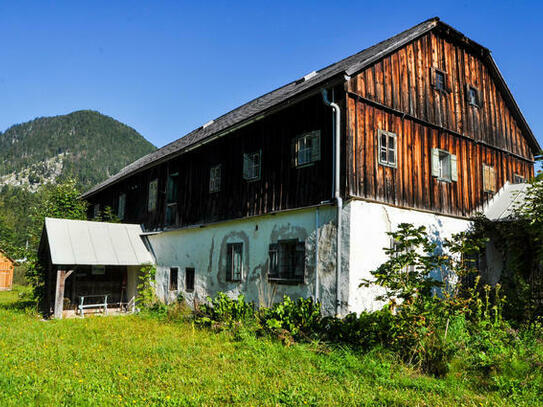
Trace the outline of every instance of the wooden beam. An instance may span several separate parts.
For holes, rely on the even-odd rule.
[[[64,270],[57,270],[56,288],[55,295],[54,314],[54,318],[58,319],[62,319],[63,307],[65,284],[66,279],[73,273],[73,270],[68,271]]]

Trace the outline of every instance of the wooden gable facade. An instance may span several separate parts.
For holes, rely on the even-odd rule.
[[[506,181],[512,182],[533,177],[534,144],[530,145],[529,138],[522,130],[510,109],[504,94],[484,58],[486,50],[443,26],[438,27],[354,75],[346,82],[347,123],[346,178],[348,195],[400,206],[465,217],[469,216],[491,197],[492,193],[483,187],[484,164],[494,170],[493,190],[498,191]],[[457,180],[450,182],[442,181],[432,175],[432,149],[446,150],[456,157]],[[397,168],[378,164],[378,129],[397,134]],[[437,88],[436,71],[442,74],[444,88]]]
[[[89,217],[93,215],[95,204],[99,210],[109,205],[116,213],[122,205],[124,222],[143,224],[147,230],[162,230],[261,215],[331,202],[333,171],[333,117],[331,108],[323,103],[319,90],[328,89],[341,109],[341,193],[344,200],[360,199],[466,218],[470,216],[508,181],[515,182],[533,177],[534,156],[539,147],[487,50],[436,19],[432,19],[312,75],[302,97],[293,98],[298,80],[251,102],[243,122],[236,119],[243,106],[218,119],[224,127],[216,134],[206,135],[206,143],[192,142],[117,178],[85,195],[90,204]],[[318,160],[306,166],[294,165],[296,137],[312,132],[320,132],[320,154]],[[396,141],[394,166],[379,164],[378,137],[381,131],[394,135]],[[446,180],[435,176],[432,158],[438,150],[454,157],[454,177]],[[259,177],[253,180],[244,179],[244,154],[261,152]],[[271,113],[258,105],[269,106],[268,100],[283,92],[282,106]],[[214,168],[220,168],[219,189],[211,180]],[[156,189],[156,205],[150,209],[149,188]]]

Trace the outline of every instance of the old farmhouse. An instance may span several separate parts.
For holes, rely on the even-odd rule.
[[[375,290],[358,288],[360,281],[385,260],[382,248],[391,244],[386,233],[403,221],[426,226],[438,240],[467,228],[470,217],[507,183],[520,183],[533,176],[534,155],[541,150],[491,55],[490,51],[434,17],[378,44],[320,70],[315,71],[207,123],[183,137],[138,160],[82,196],[90,203],[89,219],[110,205],[124,223],[144,226],[140,234],[157,267],[157,293],[166,302],[181,293],[190,301],[201,301],[220,290],[234,296],[243,292],[248,299],[265,305],[285,295],[319,298],[327,314],[338,314],[375,308]],[[54,283],[49,287],[54,297]]]

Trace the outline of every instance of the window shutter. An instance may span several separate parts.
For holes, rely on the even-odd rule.
[[[434,148],[432,148],[431,153],[431,173],[433,177],[439,177],[439,150]]]
[[[496,190],[496,175],[494,167],[490,167],[490,183],[491,181],[490,187],[490,191],[495,192]]]
[[[469,107],[470,101],[470,85],[466,83],[464,87],[465,99],[465,100]]]
[[[298,164],[298,137],[296,137],[292,139],[291,143],[292,161],[291,160],[292,167],[296,167]]]
[[[279,270],[278,269],[278,245],[277,243],[273,243],[269,245],[269,267],[268,274],[273,275],[277,275]]]
[[[320,131],[315,131],[313,135],[312,136],[312,160],[310,161],[319,161],[321,157],[320,146],[321,142]]]
[[[435,68],[431,67],[430,70],[430,82],[432,87],[435,87],[436,85],[436,77]]]
[[[244,154],[243,157],[243,177],[244,179],[248,179],[249,163],[249,159],[248,154]]]
[[[452,181],[456,181],[458,180],[457,167],[457,159],[456,155],[452,155],[452,153],[450,157],[451,173],[451,179]]]
[[[445,84],[447,92],[451,92],[452,90],[452,86],[450,76],[448,73],[444,73],[445,79]]]
[[[479,107],[481,107],[482,108],[484,103],[483,96],[483,92],[482,90],[478,90],[478,101]]]
[[[303,277],[305,273],[305,242],[298,242],[296,245],[296,261],[294,273],[296,277],[303,279]]]

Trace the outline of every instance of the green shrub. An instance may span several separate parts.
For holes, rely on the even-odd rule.
[[[195,312],[195,320],[198,324],[206,326],[231,326],[235,323],[247,322],[255,318],[254,304],[245,301],[245,297],[240,294],[236,300],[232,299],[225,293],[219,292],[214,298],[208,297],[209,304],[203,304]]]
[[[151,264],[145,264],[140,270],[139,277],[139,281],[137,287],[137,292],[136,303],[141,307],[146,308],[150,308],[154,306],[160,307],[156,294],[154,286],[155,285],[156,267]]]
[[[289,335],[295,340],[304,340],[317,337],[320,330],[320,325],[322,317],[321,310],[321,306],[319,302],[314,302],[312,298],[305,299],[301,297],[294,301],[285,295],[283,299],[280,303],[275,304],[270,308],[261,308],[258,314],[259,323],[263,329],[274,334]]]

